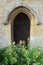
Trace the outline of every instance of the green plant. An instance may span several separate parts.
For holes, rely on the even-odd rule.
[[[25,42],[20,41],[19,44],[16,45],[12,45],[2,49],[0,49],[0,64],[3,65],[43,65],[43,53],[37,48],[30,49],[28,45],[28,49],[25,45]],[[27,48],[27,49],[26,50],[26,48]]]

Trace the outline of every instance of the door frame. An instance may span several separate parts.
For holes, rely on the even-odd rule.
[[[36,24],[35,16],[34,15],[31,11],[31,10],[26,7],[22,6],[18,6],[20,7],[16,7],[13,11],[11,11],[9,16],[9,20],[8,20],[11,26],[11,43],[13,43],[14,36],[13,35],[13,23],[15,18],[18,14],[22,12],[23,13],[27,15],[30,20],[30,38],[31,36],[32,26],[31,28],[32,24]]]

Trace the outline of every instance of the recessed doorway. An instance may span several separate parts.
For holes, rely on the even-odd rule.
[[[30,40],[30,21],[29,17],[25,14],[23,13],[19,13],[15,18],[13,22],[13,39],[14,37],[13,42],[15,41],[16,45],[21,39],[23,41],[24,39],[27,44],[27,41],[28,37]]]

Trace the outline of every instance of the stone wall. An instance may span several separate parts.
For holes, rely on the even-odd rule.
[[[31,10],[32,13],[34,14],[37,21],[35,22],[36,24],[35,26],[34,22],[31,26],[31,30],[30,41],[33,43],[30,43],[31,47],[39,45],[38,46],[41,48],[43,48],[43,0],[0,0],[0,48],[5,47],[10,44],[11,44],[11,26],[9,22],[6,26],[5,24],[8,22],[8,17],[10,12],[14,10],[12,9],[15,9],[17,7],[22,6],[26,7]],[[39,24],[41,25],[38,25]]]

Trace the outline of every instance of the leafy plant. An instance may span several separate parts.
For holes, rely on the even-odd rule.
[[[28,49],[25,45],[25,42],[20,41],[19,44],[15,45],[12,45],[2,49],[0,49],[0,65],[43,65],[43,53],[37,48],[30,49],[28,45]]]

